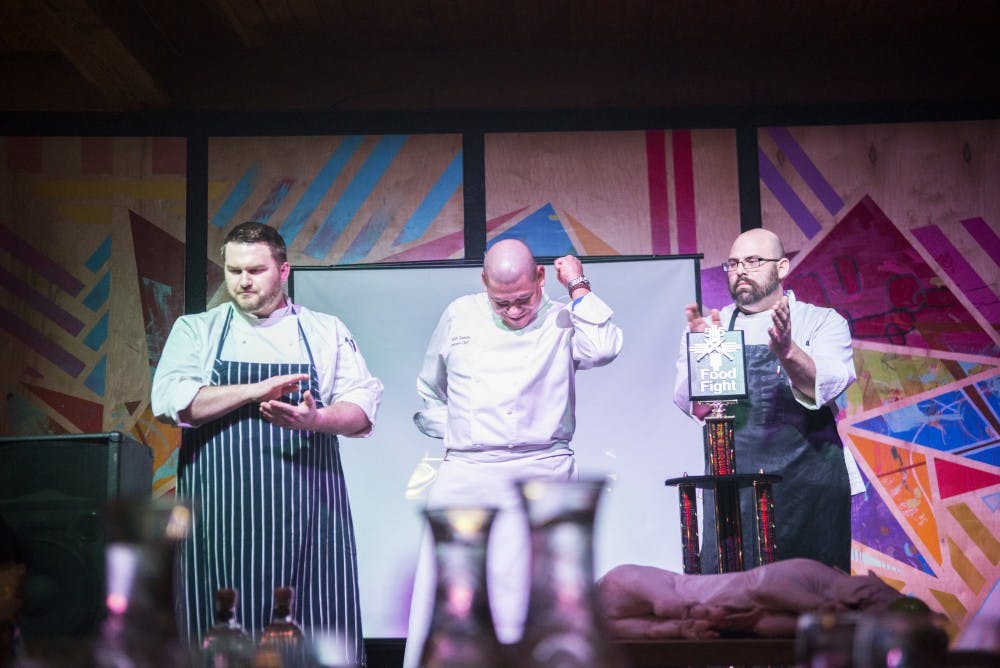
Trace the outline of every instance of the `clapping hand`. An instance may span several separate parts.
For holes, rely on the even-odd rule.
[[[260,404],[260,412],[265,419],[275,426],[298,430],[309,430],[314,428],[317,409],[316,402],[309,390],[302,393],[302,398],[299,404],[291,404],[278,400],[265,401]]]
[[[792,329],[788,299],[787,296],[782,296],[775,306],[772,312],[772,326],[768,331],[770,337],[769,346],[772,353],[780,360],[788,359],[792,349]]]
[[[697,304],[688,304],[685,308],[685,312],[688,323],[689,332],[704,332],[709,326],[721,327],[721,317],[718,309],[712,309],[710,313],[707,317],[703,315]]]

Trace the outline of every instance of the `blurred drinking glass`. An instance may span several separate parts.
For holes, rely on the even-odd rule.
[[[859,616],[857,612],[815,612],[801,615],[798,620],[795,643],[795,650],[797,665],[807,668],[851,668],[855,634]]]
[[[937,668],[947,664],[949,639],[944,627],[942,616],[932,612],[915,612],[882,611],[862,614],[859,618],[854,645],[854,667],[859,668]]]

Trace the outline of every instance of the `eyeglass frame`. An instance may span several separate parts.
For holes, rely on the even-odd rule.
[[[761,267],[763,262],[779,262],[786,258],[763,258],[754,256],[750,256],[741,260],[737,259],[733,260],[727,260],[720,265],[724,272],[729,273],[738,272],[741,265],[748,272],[755,271]],[[757,260],[752,267],[747,265],[747,260]],[[735,266],[730,267],[731,262],[735,262]]]

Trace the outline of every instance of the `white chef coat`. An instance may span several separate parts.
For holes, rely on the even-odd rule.
[[[622,331],[611,321],[612,309],[592,292],[570,303],[552,301],[544,293],[536,319],[522,330],[511,330],[494,314],[485,292],[458,298],[446,308],[431,339],[416,386],[426,408],[413,417],[418,428],[428,436],[443,438],[447,451],[428,495],[427,506],[488,505],[500,509],[490,533],[487,561],[488,592],[498,639],[507,644],[521,637],[528,599],[530,549],[527,526],[513,482],[525,478],[575,479],[575,460],[568,446],[575,429],[575,370],[603,366],[616,358],[622,347]],[[433,544],[426,530],[415,576],[404,667],[416,666],[429,625],[434,593]]]
[[[151,395],[154,416],[180,426],[179,413],[190,405],[200,388],[210,385],[218,345],[227,314],[233,310],[231,329],[223,344],[221,358],[251,362],[271,363],[278,362],[309,362],[309,354],[300,337],[296,321],[300,321],[310,345],[319,377],[321,399],[327,407],[338,401],[347,401],[359,406],[373,424],[382,392],[382,383],[372,376],[349,330],[336,316],[315,312],[292,303],[263,318],[245,313],[228,302],[203,313],[182,316],[176,321],[164,346],[153,380]]]
[[[570,441],[575,429],[575,371],[601,366],[615,359],[622,347],[622,331],[611,321],[612,309],[592,292],[570,304],[550,300],[544,293],[536,319],[521,330],[511,330],[492,311],[486,292],[458,298],[447,307],[431,338],[417,382],[417,390],[426,407],[413,418],[424,434],[443,439],[448,450],[478,450],[500,448],[540,448]]]

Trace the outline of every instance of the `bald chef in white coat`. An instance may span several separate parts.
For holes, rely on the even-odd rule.
[[[606,365],[616,358],[622,348],[622,331],[611,321],[612,309],[592,292],[579,258],[569,255],[554,260],[556,278],[567,289],[569,299],[551,300],[544,291],[545,268],[537,264],[527,245],[513,238],[495,242],[485,256],[482,278],[486,291],[458,298],[446,308],[430,341],[416,387],[426,407],[413,417],[417,426],[426,435],[444,440],[445,455],[427,498],[428,508],[458,505],[491,505],[499,508],[488,544],[487,584],[498,640],[511,644],[522,636],[530,576],[528,529],[513,482],[526,478],[572,479],[576,477],[574,454],[569,445],[575,429],[575,371]],[[420,554],[414,587],[404,666],[417,666],[433,606],[435,576],[431,541],[426,536]]]

